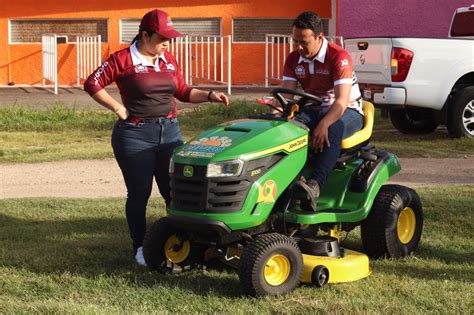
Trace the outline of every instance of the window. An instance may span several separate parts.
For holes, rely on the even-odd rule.
[[[474,36],[474,11],[466,11],[468,12],[458,13],[456,14],[452,23],[451,34],[452,37],[461,36]]]
[[[173,23],[175,29],[183,34],[194,35],[214,35],[221,36],[221,18],[195,19],[187,19],[173,18]],[[130,43],[134,38],[137,34],[139,29],[140,19],[122,19],[120,29],[120,43]]]
[[[273,34],[290,35],[292,26],[294,19],[269,19],[259,18],[255,19],[247,18],[237,18],[233,20],[233,42],[265,42],[265,34]],[[328,34],[328,19],[322,19],[324,34]]]
[[[108,42],[108,33],[107,20],[103,19],[86,19],[82,20],[72,19],[15,19],[10,21],[10,43],[41,43],[43,34],[56,34],[67,38],[67,42],[75,42],[78,35],[101,35],[102,42]]]

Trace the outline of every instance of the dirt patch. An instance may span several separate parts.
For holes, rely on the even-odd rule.
[[[104,160],[84,160],[23,164],[0,164],[0,199],[32,197],[66,197],[89,198],[126,197],[126,190],[119,167],[114,159],[106,159]],[[474,185],[474,157],[442,159],[425,158],[415,159],[401,158],[402,171],[392,178],[391,182],[406,185],[412,187],[443,185]],[[155,183],[153,190],[153,196],[159,196]]]

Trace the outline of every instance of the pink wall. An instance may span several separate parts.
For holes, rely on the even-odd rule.
[[[386,36],[427,37],[447,37],[452,16],[455,9],[460,7],[464,7],[474,4],[474,0],[400,0],[396,1],[390,0],[338,0],[338,33],[346,38],[353,37]]]

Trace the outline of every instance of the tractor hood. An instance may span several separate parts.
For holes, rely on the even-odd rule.
[[[185,164],[206,165],[210,162],[222,161],[239,159],[244,161],[284,151],[290,153],[307,145],[307,130],[298,125],[288,121],[255,119],[241,119],[224,123],[201,133],[185,144],[175,150],[172,162]]]

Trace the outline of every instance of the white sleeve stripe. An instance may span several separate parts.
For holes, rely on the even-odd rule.
[[[292,77],[283,76],[283,81],[286,81],[284,80],[289,81],[297,81],[297,79]]]
[[[334,85],[347,84],[351,84],[351,86],[353,82],[352,78],[345,78],[347,79],[342,79],[334,81]]]

